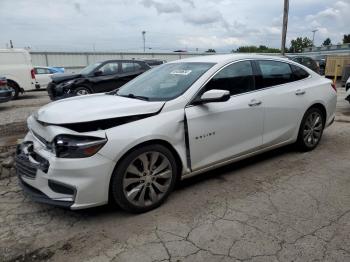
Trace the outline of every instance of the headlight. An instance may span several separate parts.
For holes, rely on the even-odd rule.
[[[65,135],[58,135],[54,140],[53,144],[53,148],[55,153],[57,157],[62,158],[84,158],[92,156],[98,152],[104,145],[107,141],[107,139],[100,138],[94,137],[83,136]]]

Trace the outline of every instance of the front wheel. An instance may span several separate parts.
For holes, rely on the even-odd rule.
[[[149,145],[136,149],[127,155],[119,164],[112,176],[110,190],[111,188],[111,195],[117,204],[126,211],[137,213],[145,212],[160,206],[168,196],[172,190],[175,184],[177,173],[177,168],[175,159],[170,150],[161,145]]]
[[[91,92],[88,88],[84,87],[79,87],[75,89],[74,92],[75,95],[79,96],[91,94]]]
[[[310,108],[305,114],[301,123],[298,136],[297,144],[299,148],[303,151],[310,151],[316,148],[320,141],[323,133],[325,121],[324,116],[321,110],[317,108]]]

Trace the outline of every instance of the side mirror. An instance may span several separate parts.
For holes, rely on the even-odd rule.
[[[201,104],[213,102],[224,102],[229,100],[230,98],[230,92],[227,90],[222,90],[214,89],[205,92],[198,101],[199,104]]]
[[[98,70],[94,72],[94,76],[100,76],[104,73],[100,70]]]

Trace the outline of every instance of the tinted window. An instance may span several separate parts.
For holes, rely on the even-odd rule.
[[[308,77],[309,75],[310,74],[303,69],[298,66],[292,65],[291,65],[293,73],[294,79],[295,81],[303,79]]]
[[[101,71],[103,75],[107,75],[114,74],[118,73],[118,66],[119,68],[118,62],[112,62],[108,63],[104,65],[100,68],[99,67],[99,71]]]
[[[206,91],[214,89],[225,90],[230,91],[230,95],[234,95],[247,92],[254,90],[254,76],[250,60],[241,62],[235,63],[226,67],[217,73],[207,84],[205,89]]]
[[[258,61],[258,64],[260,68],[262,74],[263,86],[266,87],[283,84],[286,83],[293,81],[293,74],[291,68],[288,63],[281,62],[275,61],[269,61],[265,60],[267,61]]]
[[[122,65],[122,70],[124,73],[133,72],[135,71],[134,67],[134,63],[132,62],[123,62]]]
[[[138,63],[134,63],[135,69],[135,71],[141,70],[142,68],[142,66]]]

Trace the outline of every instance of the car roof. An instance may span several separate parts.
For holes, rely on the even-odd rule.
[[[111,59],[113,60],[109,60],[101,61],[101,63],[112,62],[144,62],[143,60],[131,59]]]
[[[286,58],[277,56],[271,56],[256,54],[226,54],[222,55],[213,55],[199,56],[181,59],[181,60],[172,61],[171,63],[182,62],[192,62],[213,63],[227,63],[240,60],[249,59],[259,60],[260,59],[271,59],[281,61],[286,61]]]

